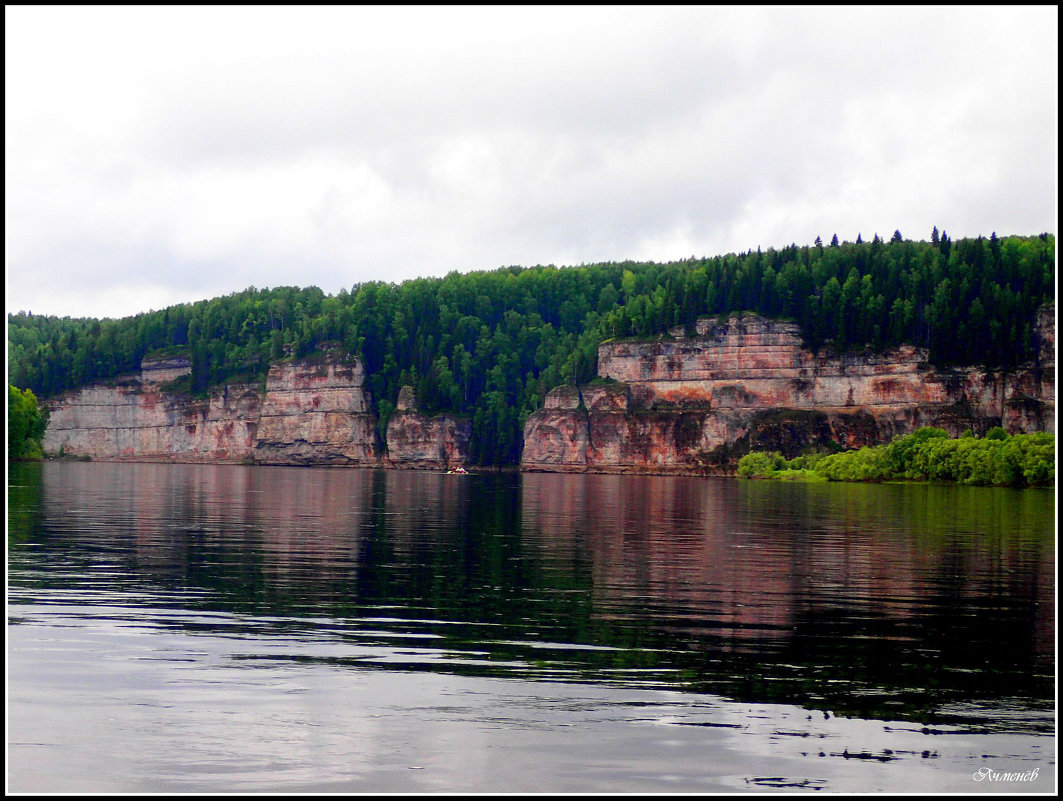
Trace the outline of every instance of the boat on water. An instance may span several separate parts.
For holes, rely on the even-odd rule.
[[[459,475],[466,475],[469,473],[461,466],[452,469],[448,469],[445,474],[452,475],[450,474]]]

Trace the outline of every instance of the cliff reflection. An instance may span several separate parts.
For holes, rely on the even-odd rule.
[[[597,681],[624,675],[749,699],[797,702],[834,710],[855,703],[862,714],[897,713],[898,694],[913,717],[952,698],[1051,697],[1054,690],[1054,499],[1050,493],[920,485],[799,485],[700,478],[546,474],[457,476],[413,471],[113,463],[46,463],[9,486],[9,526],[28,542],[10,549],[12,561],[47,565],[31,581],[91,588],[93,601],[257,615],[307,632],[343,630],[346,637],[394,646],[402,669],[444,669]],[[447,651],[419,654],[410,641]]]
[[[93,464],[45,465],[45,471],[62,469],[62,482],[54,482],[46,499],[45,520],[52,531],[105,536],[112,549],[128,539],[129,554],[137,570],[173,586],[204,586],[223,590],[257,607],[266,597],[296,605],[334,595],[347,596],[357,568],[362,530],[371,508],[373,471],[359,470],[309,470],[294,468],[255,468],[229,465]]]
[[[794,623],[795,555],[741,526],[735,482],[664,477],[534,474],[524,476],[523,514],[525,532],[536,532],[544,560],[565,552],[582,553],[591,568],[594,615],[616,620],[652,618],[656,624],[674,632],[697,636],[716,635],[728,638],[788,636]]]
[[[1036,493],[922,485],[814,485],[672,477],[530,474],[523,476],[523,523],[527,541],[537,544],[542,560],[570,559],[585,562],[593,580],[593,615],[607,620],[639,620],[684,638],[689,649],[778,651],[831,661],[822,651],[848,639],[856,659],[887,655],[895,664],[931,654],[962,664],[1001,660],[1002,649],[1030,661],[1037,670],[1049,673],[1054,655],[1054,572],[1051,507],[1045,515],[1045,497]],[[889,642],[912,643],[909,649],[888,648]]]

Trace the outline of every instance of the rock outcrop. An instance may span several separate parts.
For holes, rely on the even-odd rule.
[[[375,417],[371,412],[369,395],[365,389],[364,368],[359,360],[330,355],[318,362],[298,361],[273,364],[268,373],[253,454],[254,462],[266,464],[309,465],[371,465],[377,462],[375,444]]]
[[[215,462],[236,462],[247,459],[253,451],[262,398],[254,385],[229,384],[205,400],[168,393],[164,383],[188,373],[191,365],[184,359],[144,360],[140,376],[126,376],[108,385],[92,385],[57,397],[48,402],[49,420],[42,442],[45,453],[106,459],[134,459],[148,461]]]
[[[837,354],[804,350],[796,324],[749,315],[735,315],[722,322],[700,319],[693,336],[678,328],[656,341],[614,341],[601,344],[598,355],[600,385],[559,387],[548,394],[544,408],[529,417],[525,428],[522,466],[529,470],[708,473],[724,471],[748,450],[779,450],[791,456],[811,446],[839,443],[850,448],[879,443],[922,426],[940,426],[956,436],[968,427],[978,434],[997,424],[1012,432],[1054,431],[1054,309],[1050,305],[1039,314],[1036,333],[1041,345],[1036,363],[1010,373],[988,372],[978,368],[944,371],[930,367],[925,350],[906,345],[881,353]]]
[[[386,436],[389,466],[414,469],[454,469],[465,466],[468,462],[471,437],[471,421],[447,413],[429,417],[419,411],[412,386],[404,386],[399,393],[396,409],[388,421]]]
[[[191,372],[187,358],[144,360],[140,375],[123,377],[109,384],[88,386],[49,400],[50,419],[42,442],[46,453],[105,460],[196,462],[236,462],[281,465],[381,466],[402,468],[446,470],[466,466],[469,456],[471,421],[451,415],[426,416],[417,409],[412,388],[404,387],[387,430],[388,455],[382,456],[376,442],[376,423],[361,361],[334,350],[309,359],[278,362],[270,367],[264,387],[260,384],[227,384],[203,400],[169,389],[169,383]]]
[[[364,372],[360,362],[332,352],[321,359],[284,362],[271,366],[265,387],[255,384],[229,384],[216,389],[206,400],[170,391],[166,383],[190,372],[190,364],[184,359],[144,360],[140,376],[127,376],[108,385],[93,385],[56,397],[48,402],[50,414],[42,445],[46,453],[110,460],[197,462],[258,462],[268,464],[334,464],[363,465],[376,464],[375,422],[364,386]]]
[[[556,387],[525,425],[522,465],[525,470],[674,473],[728,472],[740,456],[751,450],[777,450],[792,456],[810,447],[839,443],[848,447],[879,443],[922,426],[939,426],[955,436],[969,428],[979,435],[997,424],[1012,432],[1055,431],[1055,308],[1050,304],[1039,311],[1033,334],[1039,350],[1035,362],[1005,374],[978,368],[943,370],[928,365],[926,351],[906,345],[881,353],[811,352],[803,347],[795,324],[736,314],[725,321],[701,320],[691,334],[679,327],[654,341],[612,341],[599,346],[599,379],[587,387]],[[115,460],[371,466],[453,469],[468,463],[471,437],[470,420],[446,414],[427,416],[416,408],[412,388],[403,388],[386,432],[387,454],[382,455],[362,362],[333,349],[312,359],[282,361],[271,366],[265,384],[231,383],[200,399],[175,391],[172,382],[191,372],[190,362],[180,357],[144,360],[139,374],[76,390],[47,401],[51,416],[42,442],[45,453]]]

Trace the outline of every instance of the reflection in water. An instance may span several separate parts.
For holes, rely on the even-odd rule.
[[[133,651],[140,671],[161,659],[156,685],[172,682],[171,652],[216,676],[272,676],[279,666],[325,669],[317,681],[351,690],[333,671],[394,672],[398,689],[414,674],[433,686],[443,678],[516,680],[522,694],[562,682],[634,692],[673,691],[748,705],[788,704],[868,721],[908,722],[914,732],[955,725],[957,731],[1011,734],[1054,732],[1054,496],[1050,492],[915,485],[811,485],[695,478],[541,474],[491,476],[348,469],[50,462],[12,466],[9,494],[10,619],[22,632],[35,626],[82,627],[113,649],[115,632],[149,630],[175,640]],[[670,716],[673,724],[752,730],[750,719],[707,712],[699,699]]]
[[[615,476],[565,476],[537,474],[525,477],[524,496],[525,530],[539,530],[545,552],[578,549],[586,553],[592,572],[596,615],[615,621],[651,617],[672,632],[690,637],[722,637],[716,645],[728,651],[740,638],[788,638],[794,625],[794,595],[801,590],[801,571],[792,554],[777,546],[775,536],[744,531],[734,482]]]
[[[504,673],[515,665],[583,680],[624,677],[757,700],[785,701],[864,716],[912,717],[925,721],[952,720],[954,702],[1017,696],[1039,705],[1052,696],[1054,645],[1052,501],[1051,493],[921,485],[812,485],[667,477],[540,474],[497,476],[454,476],[436,473],[211,466],[48,463],[14,484],[10,522],[13,538],[35,537],[69,564],[76,584],[102,583],[114,591],[124,582],[169,592],[162,601],[235,612],[302,617],[360,619],[386,614],[397,620],[377,638],[431,636],[456,654],[453,669]],[[49,573],[38,566],[35,578],[47,585]],[[16,545],[12,566],[25,566]],[[101,574],[100,559],[115,565]]]
[[[523,477],[524,530],[539,534],[541,557],[584,562],[593,578],[593,615],[602,620],[641,623],[659,635],[652,639],[706,654],[707,667],[697,675],[695,686],[746,698],[785,700],[867,716],[909,714],[929,721],[955,700],[1009,696],[1048,700],[1053,694],[1054,639],[1052,499],[1044,493],[928,485],[816,485],[656,477],[534,475]]]

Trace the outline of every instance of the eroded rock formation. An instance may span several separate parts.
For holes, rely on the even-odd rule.
[[[139,376],[126,376],[108,385],[93,385],[49,400],[50,418],[43,442],[46,453],[106,460],[198,462],[239,462],[281,465],[336,465],[439,469],[453,469],[468,464],[471,422],[453,415],[426,416],[417,409],[411,387],[404,388],[387,430],[388,455],[382,457],[376,445],[376,419],[365,384],[364,369],[360,361],[333,350],[313,358],[272,364],[264,384],[230,384],[216,389],[209,398],[199,399],[169,390],[168,383],[191,372],[187,359],[144,360]]]
[[[419,411],[412,386],[405,386],[400,390],[396,410],[389,419],[386,434],[389,461],[391,466],[415,469],[453,469],[464,466],[468,463],[471,435],[471,424],[469,420],[449,414],[442,414],[429,417]]]
[[[1039,311],[1034,331],[1039,355],[1032,364],[1004,374],[979,368],[939,370],[928,365],[925,351],[907,345],[882,353],[837,354],[804,350],[795,324],[738,314],[722,322],[702,320],[691,334],[680,328],[654,341],[610,341],[599,346],[599,380],[588,386],[555,388],[525,426],[522,465],[526,470],[675,473],[726,472],[748,450],[779,450],[791,456],[811,446],[839,443],[851,447],[879,443],[922,426],[940,426],[954,436],[969,428],[979,435],[996,424],[1012,432],[1055,431],[1055,315],[1052,304]],[[335,350],[311,359],[279,362],[271,367],[265,384],[231,383],[200,399],[173,391],[169,383],[191,372],[186,358],[144,360],[140,374],[70,392],[47,401],[51,416],[42,442],[46,453],[114,460],[340,465],[452,469],[467,464],[471,434],[470,421],[450,415],[425,416],[415,405],[412,389],[404,387],[386,433],[387,455],[377,446],[376,424],[361,362]]]
[[[42,443],[45,453],[107,459],[136,459],[148,461],[235,462],[249,458],[254,446],[262,399],[254,384],[229,384],[207,399],[197,399],[167,392],[164,383],[190,372],[190,364],[184,359],[144,360],[140,376],[126,376],[108,385],[92,385],[57,397],[48,402],[50,415]]]
[[[321,359],[284,362],[272,366],[264,388],[255,384],[229,384],[215,390],[206,400],[168,390],[166,383],[191,371],[185,359],[145,360],[139,376],[128,376],[111,384],[86,387],[49,400],[50,418],[42,443],[46,453],[90,457],[94,459],[195,462],[257,462],[269,464],[375,464],[374,426],[361,363],[338,354],[326,354]]]
[[[1054,310],[1050,305],[1040,312],[1035,333],[1041,345],[1036,363],[1010,373],[988,372],[978,368],[943,371],[930,367],[925,351],[907,345],[882,353],[837,354],[804,350],[796,324],[749,315],[735,315],[722,322],[701,319],[690,337],[680,328],[655,341],[616,341],[601,344],[598,356],[600,385],[559,387],[548,394],[544,408],[529,417],[525,428],[522,467],[531,470],[649,472],[714,472],[725,469],[748,450],[779,450],[788,455],[831,442],[853,447],[879,443],[922,426],[940,426],[955,436],[970,427],[977,435],[998,424],[1013,432],[1054,431]]]
[[[375,417],[372,413],[368,394],[364,387],[364,368],[359,360],[330,355],[320,362],[283,362],[272,365],[268,373],[253,454],[254,461],[265,464],[372,465],[378,461],[375,446]]]

